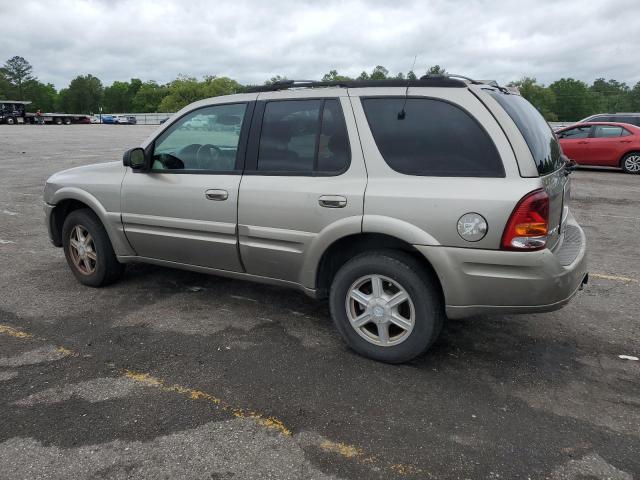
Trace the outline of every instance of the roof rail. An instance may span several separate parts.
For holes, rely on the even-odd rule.
[[[460,88],[466,87],[467,83],[461,80],[447,76],[425,76],[418,80],[396,79],[372,80],[323,81],[297,80],[280,80],[269,85],[250,87],[246,91],[253,93],[285,90],[295,88],[314,88],[331,87],[354,88],[383,87],[437,87]]]

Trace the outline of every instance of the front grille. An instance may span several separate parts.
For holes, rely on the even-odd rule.
[[[561,247],[555,252],[554,252],[561,265],[566,266],[571,264],[577,257],[582,247],[582,236],[579,228],[570,224],[566,224],[564,231],[564,238]]]

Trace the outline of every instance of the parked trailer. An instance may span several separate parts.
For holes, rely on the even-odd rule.
[[[74,123],[90,123],[90,118],[86,115],[69,114],[57,113],[43,113],[40,118],[46,123],[50,123],[58,125],[68,125]],[[34,113],[25,113],[25,122],[34,124],[38,122],[38,116]]]
[[[34,113],[26,112],[26,105],[33,103],[29,101],[18,101],[0,100],[0,123],[10,124],[8,125],[29,123],[34,124],[38,123],[38,118],[45,123],[50,123],[58,125],[76,123],[90,123],[88,115],[56,113],[44,113],[39,117]]]

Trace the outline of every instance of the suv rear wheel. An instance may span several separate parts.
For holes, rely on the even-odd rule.
[[[107,234],[101,222],[90,209],[73,210],[64,221],[62,232],[63,247],[67,261],[74,275],[79,282],[85,285],[95,287],[105,286],[119,279],[124,270],[124,265],[118,262]]]
[[[407,361],[425,352],[437,338],[442,328],[445,316],[441,297],[437,283],[412,256],[402,252],[392,251],[379,251],[359,255],[343,265],[336,275],[331,287],[330,298],[331,313],[337,328],[350,347],[360,354],[373,359],[390,363],[399,363]]]

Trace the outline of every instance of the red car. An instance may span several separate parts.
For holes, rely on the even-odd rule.
[[[631,124],[607,122],[588,122],[571,125],[556,132],[560,144],[565,155],[570,159],[575,161],[580,165],[604,166],[621,168],[627,173],[640,174],[640,127]]]

